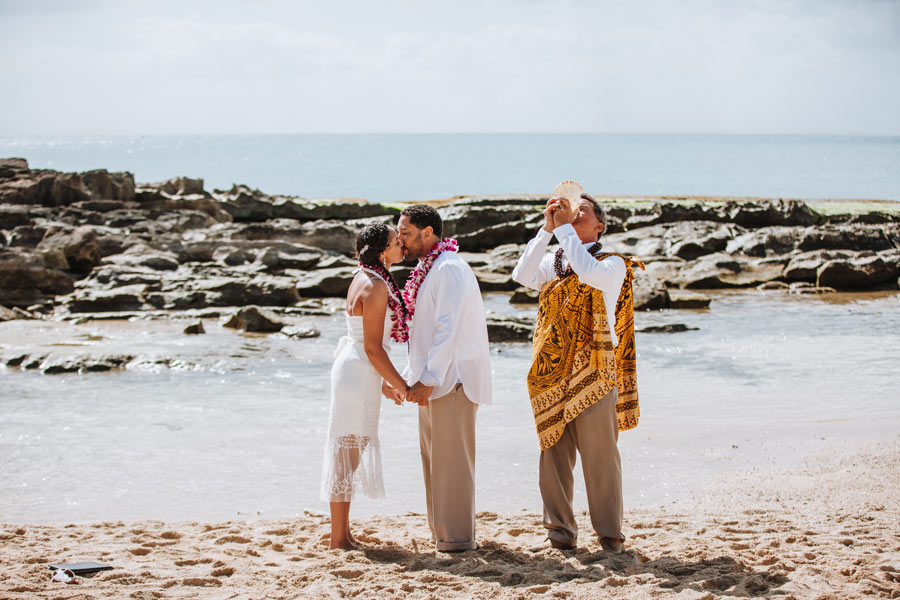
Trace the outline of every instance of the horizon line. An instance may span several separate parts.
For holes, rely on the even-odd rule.
[[[761,133],[739,132],[640,132],[618,131],[433,131],[411,132],[388,131],[331,132],[325,131],[279,133],[269,132],[247,133],[80,133],[46,133],[12,134],[0,133],[0,139],[25,138],[88,138],[111,137],[284,137],[307,136],[421,136],[440,135],[444,136],[465,135],[593,135],[620,136],[666,136],[703,137],[710,136],[733,137],[864,137],[893,138],[900,137],[900,133],[877,133],[821,132],[817,133],[801,132]]]

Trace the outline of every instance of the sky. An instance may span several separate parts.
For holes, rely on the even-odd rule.
[[[819,134],[900,135],[900,0],[630,0],[496,0],[328,2],[299,0],[0,0],[0,136],[54,135],[539,132]]]

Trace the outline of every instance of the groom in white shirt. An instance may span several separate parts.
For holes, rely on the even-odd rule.
[[[470,267],[458,254],[455,240],[442,240],[442,221],[437,211],[428,205],[413,205],[403,210],[398,223],[399,236],[409,256],[420,260],[405,286],[404,298],[412,316],[409,328],[409,363],[404,375],[411,387],[406,399],[419,404],[419,432],[429,526],[438,551],[451,552],[475,549],[475,422],[478,405],[491,403],[491,388],[488,339],[484,308],[478,283]]]

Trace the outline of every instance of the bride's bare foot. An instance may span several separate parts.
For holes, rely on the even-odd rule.
[[[329,550],[337,549],[348,550],[353,550],[357,548],[357,547],[353,542],[352,538],[346,538],[344,539],[332,539],[329,546]]]
[[[362,542],[361,542],[357,539],[351,534],[349,534],[348,537],[350,543],[356,548],[363,548],[364,546]]]

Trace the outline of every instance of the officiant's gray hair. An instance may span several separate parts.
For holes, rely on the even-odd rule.
[[[355,244],[356,255],[360,263],[367,265],[380,265],[379,255],[387,249],[390,241],[390,233],[391,229],[386,223],[380,222],[376,222],[366,226],[358,233]]]
[[[583,199],[587,200],[592,204],[594,213],[599,222],[603,223],[603,231],[601,231],[599,235],[601,236],[606,233],[607,225],[607,216],[605,211],[598,201],[588,194],[583,192],[580,197]]]

